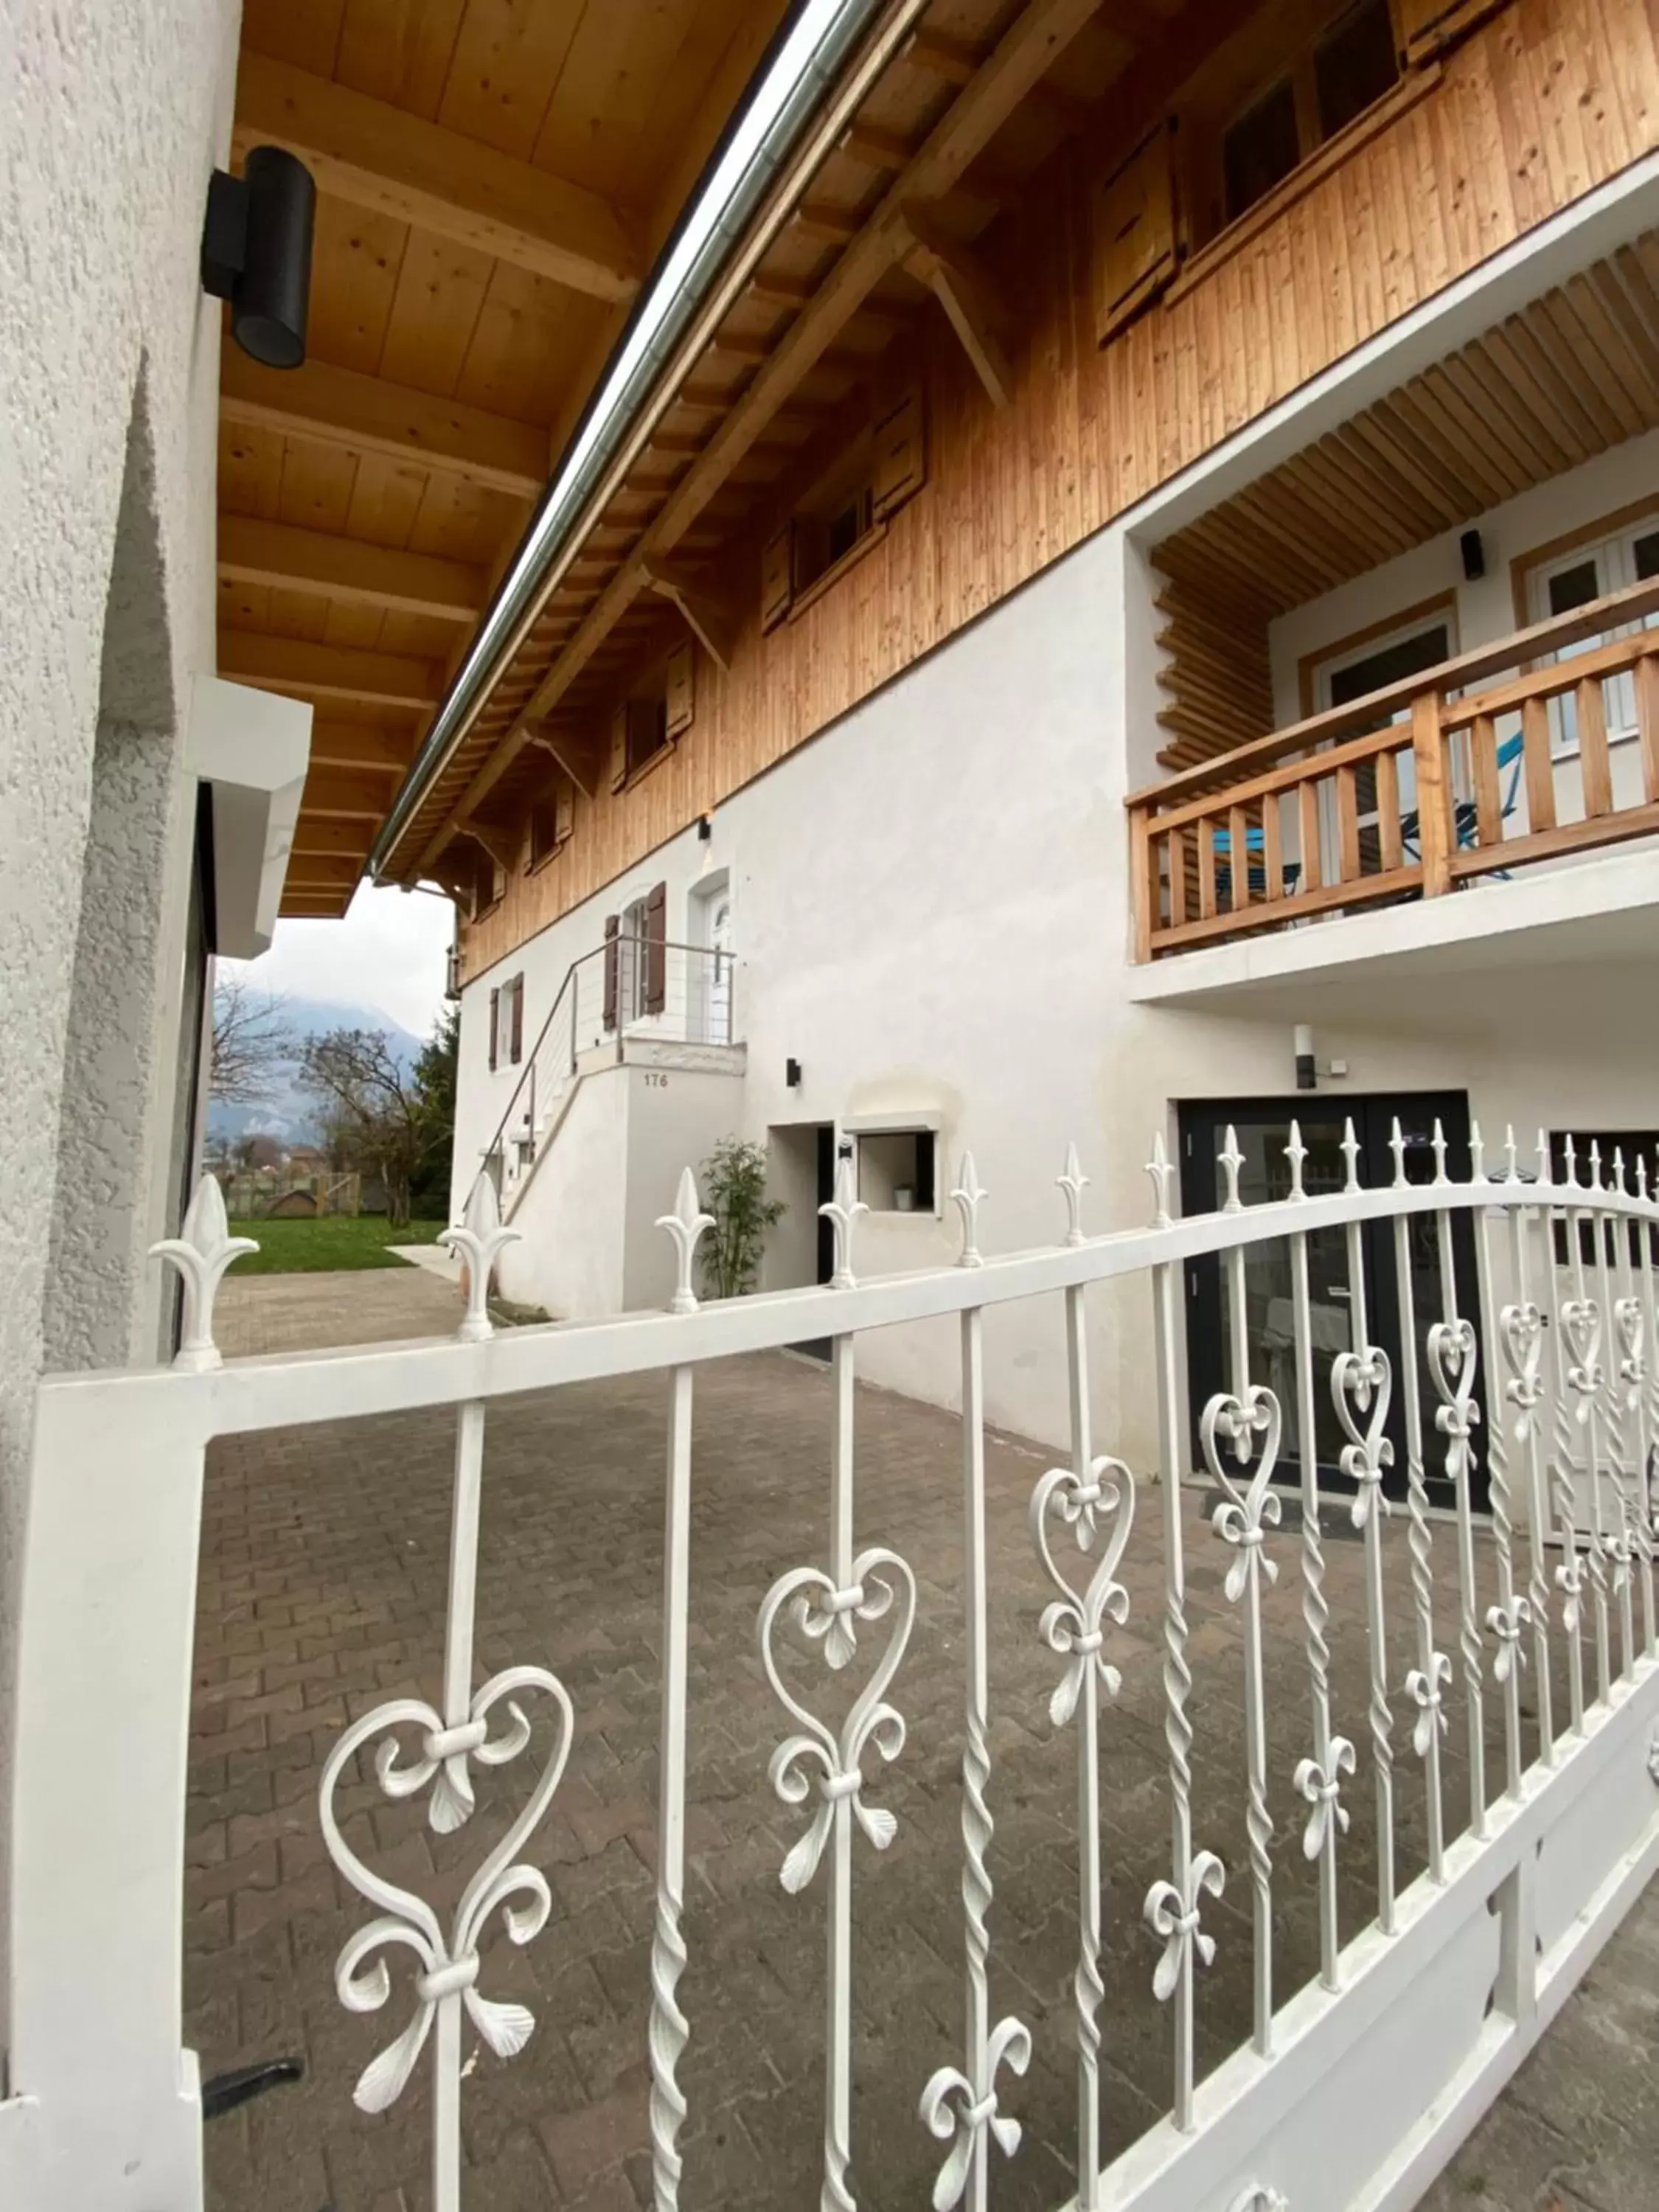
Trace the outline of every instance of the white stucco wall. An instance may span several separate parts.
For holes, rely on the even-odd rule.
[[[194,790],[181,772],[182,713],[192,671],[213,666],[215,451],[219,308],[199,294],[198,257],[208,175],[228,147],[238,11],[221,0],[106,0],[80,9],[14,0],[0,13],[0,605],[5,611],[0,673],[0,1778],[9,1771],[9,1659],[3,1624],[14,1620],[20,1485],[32,1385],[47,1338],[58,1361],[154,1357],[161,1305],[142,1249],[162,1227],[171,1158]]]

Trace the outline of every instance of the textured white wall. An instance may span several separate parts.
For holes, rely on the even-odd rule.
[[[200,296],[197,263],[208,174],[227,149],[239,12],[222,0],[103,0],[86,8],[9,0],[0,15],[0,1778],[9,1772],[10,1649],[22,1455],[49,1306],[55,1352],[69,1359],[154,1355],[159,1302],[136,1256],[161,1226],[179,1057],[171,1031],[181,994],[192,797],[180,772],[178,711],[191,671],[213,665],[215,425],[219,308]],[[104,642],[124,481],[129,483],[120,602]],[[91,804],[102,701],[103,732],[99,818]],[[73,1052],[69,1042],[78,968],[80,1024]],[[89,831],[98,860],[82,902]],[[145,425],[127,461],[135,411]],[[48,1256],[60,1290],[47,1298]],[[0,1806],[0,1852],[10,1821]]]

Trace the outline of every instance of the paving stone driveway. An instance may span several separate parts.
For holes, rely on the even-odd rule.
[[[303,2052],[308,2077],[210,2126],[207,2156],[213,2212],[387,2212],[428,2204],[426,2065],[387,2116],[356,2112],[349,2085],[408,2019],[407,1980],[368,2018],[343,2011],[332,1988],[336,1954],[373,1911],[335,1876],[317,1830],[318,1776],[340,1728],[388,1694],[435,1692],[441,1660],[453,1430],[424,1413],[221,1443],[210,1462],[198,1623],[188,1873],[187,2032],[209,2073],[280,2052]],[[487,1941],[482,1986],[530,2005],[538,2027],[512,2063],[470,2049],[464,2109],[469,2207],[629,2212],[651,2201],[644,2037],[653,1893],[665,1378],[653,1376],[502,1402],[489,1414],[478,1599],[480,1669],[536,1660],[562,1676],[579,1716],[569,1770],[533,1849],[555,1892],[552,1923],[526,1951]],[[830,1394],[822,1372],[781,1354],[705,1367],[696,1377],[688,1852],[685,2203],[743,2212],[815,2203],[821,2152],[824,1876],[791,1899],[777,1871],[804,1822],[769,1790],[765,1762],[784,1730],[753,1650],[758,1601],[780,1571],[823,1558]],[[858,1535],[899,1549],[918,1575],[917,1627],[892,1692],[910,1735],[869,1791],[900,1823],[884,1857],[860,1846],[855,1873],[855,2182],[868,2212],[908,2212],[928,2203],[939,2152],[915,2115],[921,2082],[962,2056],[960,1442],[953,1418],[878,1391],[860,1391]],[[988,1452],[992,1579],[993,2004],[1031,2027],[1036,2056],[1011,2098],[1027,2141],[992,2189],[1005,2212],[1048,2212],[1068,2196],[1074,2109],[1070,2007],[1076,1936],[1075,1749],[1047,1716],[1060,1664],[1036,1634],[1045,1597],[1025,1519],[1047,1455],[1001,1438]],[[1651,1991],[1659,1918],[1652,1899],[1433,2197],[1437,2212],[1632,2212],[1659,2203]],[[1103,1724],[1105,1902],[1103,2131],[1109,2154],[1132,2140],[1168,2103],[1169,2016],[1153,2000],[1140,1899],[1167,1865],[1167,1789],[1159,1667],[1159,1493],[1148,1490],[1123,1574],[1133,1610],[1113,1648],[1124,1692]],[[1250,1957],[1241,1783],[1241,1637],[1219,1589],[1226,1561],[1194,1496],[1188,1503],[1196,1832],[1230,1867],[1229,1893],[1207,1915],[1220,1950],[1200,1999],[1200,2063],[1207,2070],[1249,2032]],[[228,1351],[272,1351],[448,1329],[458,1307],[447,1284],[414,1271],[229,1281],[220,1310]],[[1316,1900],[1286,1779],[1305,1747],[1307,1684],[1291,1534],[1267,1609],[1278,1989],[1285,1996],[1316,1967]],[[476,1820],[448,1838],[359,1778],[340,1792],[347,1840],[376,1868],[445,1905],[521,1799],[529,1755],[483,1780]],[[1367,1679],[1358,1548],[1328,1545],[1338,1723],[1362,1741]],[[1344,1861],[1344,1936],[1374,1911],[1374,1832],[1362,1773]],[[1400,1762],[1401,1881],[1422,1864],[1422,1808],[1412,1760]],[[1409,1608],[1395,1590],[1390,1677],[1408,1666]],[[1467,1798],[1453,1729],[1449,1813],[1461,1826]],[[1580,2061],[1551,2059],[1576,2021]]]

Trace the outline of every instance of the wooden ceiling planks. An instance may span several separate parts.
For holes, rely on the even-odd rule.
[[[290,143],[312,166],[319,187],[307,367],[287,375],[261,370],[225,341],[219,467],[221,667],[313,699],[324,740],[387,782],[386,798],[455,665],[607,356],[651,255],[660,248],[784,11],[781,0],[247,0],[234,137],[237,164],[252,143]],[[341,870],[324,883],[295,878],[295,910],[343,912],[353,886]],[[366,855],[376,823],[357,805],[328,820]]]
[[[1179,769],[1218,755],[1273,726],[1262,683],[1267,623],[1284,612],[1659,423],[1659,232],[1596,264],[1390,393],[1164,542],[1152,557],[1166,576],[1164,685],[1171,701],[1158,718],[1173,738],[1159,758]],[[1218,656],[1241,672],[1231,700],[1216,684]]]

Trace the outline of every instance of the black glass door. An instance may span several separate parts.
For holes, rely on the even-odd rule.
[[[1303,1185],[1311,1197],[1341,1189],[1346,1181],[1345,1123],[1351,1117],[1360,1147],[1356,1172],[1363,1188],[1394,1182],[1393,1124],[1399,1121],[1407,1181],[1430,1182],[1437,1171],[1432,1134],[1437,1119],[1446,1140],[1447,1174],[1460,1180],[1470,1172],[1468,1103],[1464,1093],[1418,1093],[1333,1100],[1318,1097],[1198,1102],[1181,1108],[1182,1200],[1185,1213],[1212,1211],[1220,1202],[1219,1154],[1231,1125],[1243,1158],[1238,1194],[1248,1207],[1285,1198],[1292,1182],[1285,1150],[1295,1118],[1306,1148]],[[1285,1419],[1277,1479],[1292,1486],[1299,1481],[1303,1443],[1296,1370],[1291,1246],[1278,1239],[1244,1248],[1244,1290],[1250,1378],[1274,1389]],[[1310,1231],[1308,1242],[1310,1317],[1314,1368],[1314,1440],[1322,1487],[1352,1490],[1339,1465],[1345,1438],[1329,1387],[1332,1362],[1354,1341],[1355,1297],[1346,1229]],[[1361,1225],[1359,1247],[1369,1339],[1386,1351],[1395,1378],[1387,1429],[1395,1453],[1384,1487],[1392,1497],[1406,1494],[1407,1460],[1398,1271],[1394,1224],[1387,1221]],[[1414,1311],[1424,1462],[1431,1502],[1449,1505],[1455,1494],[1443,1473],[1444,1442],[1433,1421],[1437,1400],[1424,1348],[1426,1328],[1445,1312],[1437,1221],[1429,1213],[1407,1218],[1405,1245]],[[1186,1285],[1194,1464],[1200,1464],[1198,1419],[1211,1395],[1228,1388],[1229,1288],[1222,1261],[1213,1254],[1188,1263]],[[1479,1327],[1474,1244],[1469,1214],[1451,1214],[1452,1260],[1457,1310]],[[1475,1502],[1485,1504],[1484,1462],[1477,1449],[1473,1480]]]

